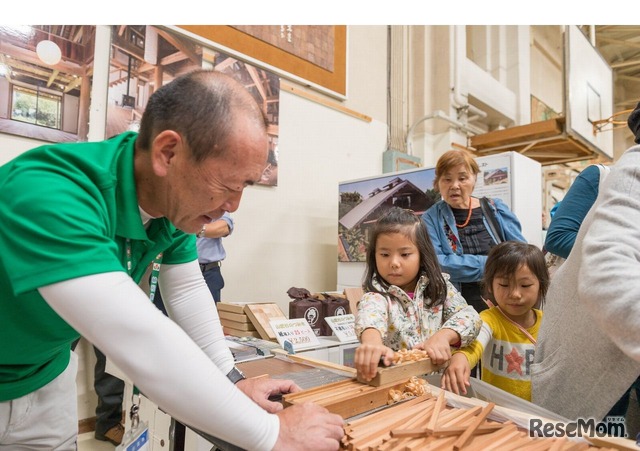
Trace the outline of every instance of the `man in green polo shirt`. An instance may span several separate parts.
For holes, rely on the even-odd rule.
[[[198,266],[194,235],[208,222],[237,209],[244,188],[260,179],[267,160],[267,135],[263,113],[248,92],[234,80],[214,71],[196,71],[178,78],[157,90],[148,102],[138,134],[129,132],[102,142],[46,145],[30,150],[0,168],[0,448],[75,450],[77,423],[75,382],[76,362],[69,345],[81,335],[103,351],[150,398],[179,421],[245,449],[336,449],[343,432],[341,418],[314,404],[285,408],[267,400],[271,394],[298,390],[292,381],[244,379],[234,366],[233,357],[225,343],[215,305]],[[154,267],[170,319],[157,310],[137,284]]]

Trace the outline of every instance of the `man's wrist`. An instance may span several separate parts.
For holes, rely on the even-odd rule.
[[[203,224],[203,225],[200,231],[197,235],[197,238],[201,238],[205,237],[206,232],[206,228],[207,224]]]
[[[233,384],[237,384],[240,381],[246,379],[245,375],[240,369],[235,366],[233,368],[226,376]]]

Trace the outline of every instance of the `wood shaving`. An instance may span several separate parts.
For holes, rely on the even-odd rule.
[[[403,349],[394,353],[393,364],[398,364],[417,361],[423,359],[428,358],[428,353],[424,350],[415,349],[409,350]]]
[[[387,403],[389,405],[409,398],[423,396],[431,393],[428,383],[423,379],[413,375],[409,380],[402,388],[402,390],[396,389],[389,389],[389,399]]]

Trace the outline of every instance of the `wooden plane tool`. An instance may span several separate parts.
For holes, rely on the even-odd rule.
[[[445,366],[433,364],[429,358],[422,359],[409,362],[396,364],[388,367],[379,367],[377,375],[371,381],[366,381],[358,375],[357,380],[362,383],[373,386],[379,386],[410,379],[413,376],[418,376],[427,374],[438,371]]]

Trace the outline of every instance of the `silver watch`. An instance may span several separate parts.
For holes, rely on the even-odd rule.
[[[240,369],[235,366],[234,366],[232,370],[226,375],[229,380],[234,384],[235,384],[241,380],[246,379],[245,375]]]

